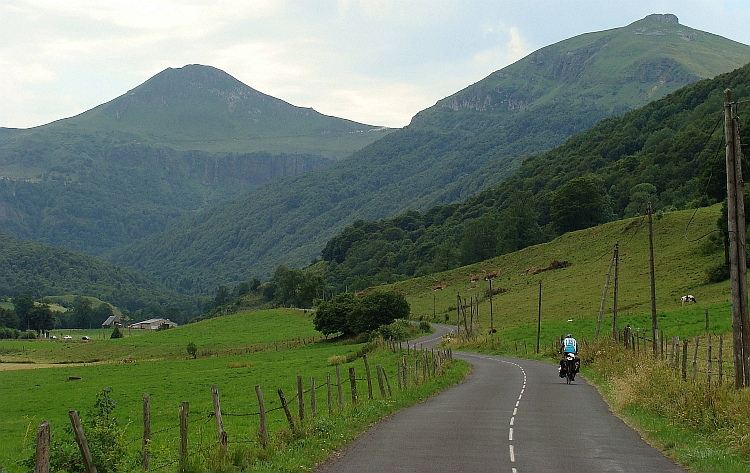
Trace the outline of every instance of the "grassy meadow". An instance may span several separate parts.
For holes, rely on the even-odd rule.
[[[51,422],[54,439],[69,422],[68,410],[77,409],[83,418],[91,411],[98,391],[111,386],[111,397],[118,403],[114,413],[124,429],[129,451],[135,456],[139,450],[142,431],[142,395],[150,393],[153,431],[152,465],[156,467],[176,462],[179,440],[177,409],[182,401],[190,402],[190,445],[208,456],[216,442],[215,420],[208,415],[212,412],[211,386],[218,386],[230,448],[244,469],[266,471],[270,468],[265,462],[271,461],[273,471],[286,471],[286,457],[291,456],[298,470],[300,464],[313,466],[380,417],[425,397],[460,379],[463,374],[426,384],[417,392],[406,395],[396,394],[396,360],[401,355],[385,350],[373,350],[368,357],[373,374],[378,364],[386,368],[396,397],[386,400],[365,401],[356,408],[347,408],[343,419],[328,419],[325,385],[326,374],[330,373],[335,384],[335,368],[329,360],[350,356],[364,345],[324,340],[313,328],[311,315],[301,310],[273,310],[222,317],[161,332],[145,333],[115,340],[71,341],[0,341],[2,361],[20,361],[46,366],[50,363],[59,363],[56,367],[0,371],[0,396],[4,407],[0,413],[0,471],[16,472],[25,471],[17,462],[33,453],[36,428],[43,419]],[[311,453],[293,443],[313,440],[291,438],[283,411],[275,410],[267,415],[273,444],[269,452],[257,451],[258,403],[254,386],[262,386],[267,411],[281,406],[276,389],[283,389],[295,415],[297,376],[303,376],[305,389],[309,389],[311,376],[316,379],[319,420],[327,426],[326,445]],[[355,367],[358,378],[364,378],[364,365],[360,358],[341,365],[346,405],[352,404],[347,378],[349,365]],[[197,360],[189,356],[186,347],[192,341],[198,346]],[[360,381],[358,387],[360,400],[367,398],[367,384]],[[306,394],[305,404],[309,414],[310,397]],[[305,427],[313,430],[323,428],[312,424]],[[163,471],[176,471],[176,465]],[[126,357],[133,362],[122,363]]]
[[[463,298],[480,298],[478,322],[482,333],[487,333],[490,327],[489,282],[482,280],[470,283],[471,276],[498,271],[500,275],[493,281],[492,318],[499,337],[535,342],[541,280],[542,293],[541,314],[542,339],[551,340],[570,331],[578,337],[593,338],[602,298],[602,294],[615,243],[620,243],[618,291],[618,327],[650,328],[650,294],[648,224],[644,217],[637,217],[563,235],[553,241],[462,268],[397,283],[393,286],[406,294],[414,315],[431,321],[455,324],[457,317],[457,293]],[[693,241],[715,230],[721,206],[699,209],[692,220],[694,210],[670,212],[653,219],[655,266],[656,309],[660,326],[674,335],[688,336],[699,334],[706,324],[693,324],[694,315],[709,309],[716,330],[732,330],[728,324],[730,292],[728,281],[707,284],[706,269],[723,262],[723,248],[709,243],[708,237]],[[614,282],[613,268],[604,311],[602,332],[611,331]],[[681,306],[680,297],[687,294],[695,295],[698,305]],[[553,261],[570,262],[570,267],[537,272],[550,267]],[[439,290],[432,290],[439,285],[444,287]]]

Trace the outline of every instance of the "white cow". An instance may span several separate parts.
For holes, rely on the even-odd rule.
[[[686,295],[681,297],[681,301],[683,306],[687,303],[698,303],[693,295]]]

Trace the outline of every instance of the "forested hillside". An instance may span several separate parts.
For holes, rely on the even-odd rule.
[[[502,181],[516,169],[524,157],[562,144],[568,136],[588,129],[602,119],[638,107],[694,81],[734,69],[750,61],[750,47],[680,25],[674,15],[652,15],[626,27],[579,36],[542,49],[447,98],[417,115],[409,126],[387,136],[327,169],[274,181],[167,230],[112,253],[112,260],[143,272],[174,288],[208,293],[221,284],[271,276],[278,265],[302,266],[319,255],[328,240],[358,219],[371,220],[392,216],[410,210],[426,212],[429,208],[462,200]]]
[[[254,90],[224,72],[211,67],[194,65],[178,69],[167,69],[122,96],[82,114],[29,130],[0,129],[0,231],[22,238],[97,255],[162,230],[175,221],[279,177],[325,167],[391,131],[320,114],[311,109],[297,107]]]
[[[177,307],[186,320],[199,311],[195,301],[169,290],[165,287],[130,270],[114,266],[106,262],[87,255],[22,240],[0,233],[0,293],[4,297],[14,297],[20,294],[30,294],[35,300],[44,296],[75,295],[92,296],[129,311],[136,311],[152,305],[162,309],[169,305]]]
[[[435,207],[424,213],[412,212],[375,222],[358,221],[329,241],[323,252],[328,283],[356,289],[444,270],[480,261],[545,241],[564,232],[584,228],[615,219],[643,214],[647,202],[651,201],[656,211],[687,208],[721,202],[726,194],[723,136],[723,90],[731,87],[741,119],[750,115],[750,69],[750,64],[730,73],[696,83],[642,108],[619,117],[605,120],[586,132],[572,137],[562,146],[525,160],[518,171],[501,185],[456,204]]]

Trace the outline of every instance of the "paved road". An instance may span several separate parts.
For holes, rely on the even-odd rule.
[[[453,353],[456,357],[472,363],[473,371],[464,382],[416,406],[399,412],[372,428],[330,462],[319,467],[317,473],[418,472],[498,472],[519,473],[542,472],[680,472],[684,471],[643,441],[638,434],[611,413],[596,389],[579,377],[572,386],[558,377],[555,366],[533,361],[465,353]],[[414,342],[426,348],[434,346],[448,327],[436,326],[437,333]]]

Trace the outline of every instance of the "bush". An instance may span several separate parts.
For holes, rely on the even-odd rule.
[[[421,321],[419,324],[419,329],[423,332],[428,332],[431,330],[431,326],[429,322],[425,321]]]
[[[708,268],[706,271],[707,278],[709,283],[713,283],[720,282],[730,279],[730,272],[729,267],[722,263],[721,264]]]
[[[20,333],[19,337],[17,337],[18,339],[31,340],[35,339],[37,338],[37,334],[35,332],[31,331],[25,331],[27,332]]]
[[[110,397],[111,388],[107,387],[98,393],[93,409],[87,414],[85,419],[81,418],[89,448],[97,471],[103,473],[133,470],[125,465],[127,458],[125,435],[125,430],[120,428],[117,419],[112,415],[117,403]],[[56,471],[64,469],[72,472],[85,471],[80,459],[80,451],[74,439],[72,426],[67,425],[64,430],[64,435],[57,435],[57,431],[53,433],[50,449],[50,469]],[[30,457],[22,462],[33,471],[35,464],[35,451]]]
[[[0,339],[18,339],[21,333],[18,329],[9,328],[5,327],[0,327]]]
[[[195,343],[191,342],[187,345],[186,349],[189,355],[193,357],[193,359],[197,359],[197,347]]]
[[[123,338],[124,336],[122,332],[120,330],[118,326],[115,326],[110,338],[113,339]]]

